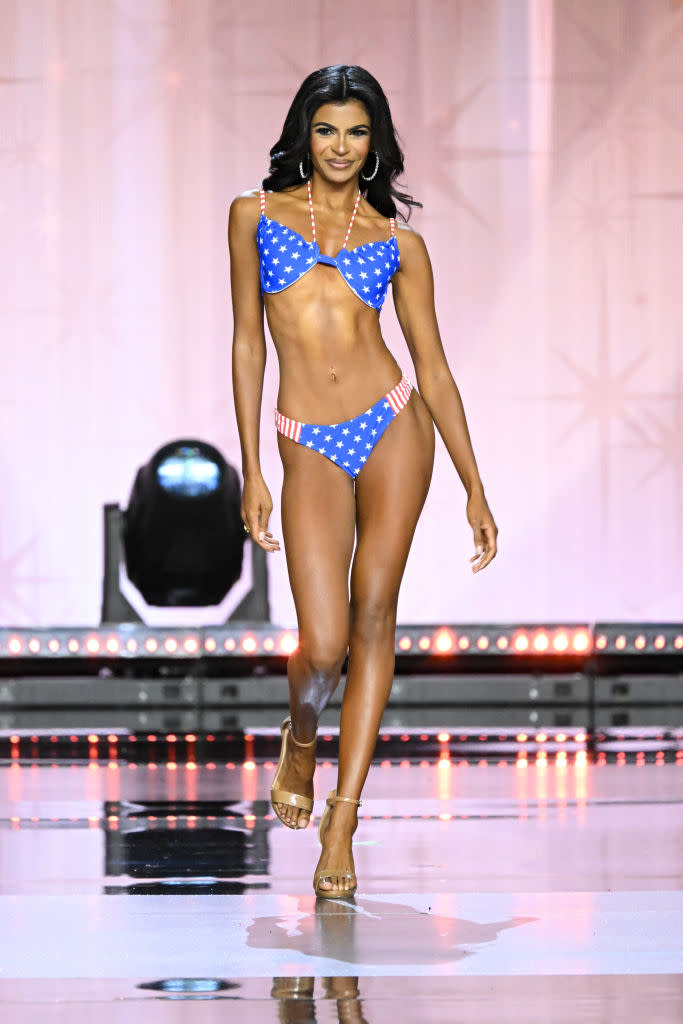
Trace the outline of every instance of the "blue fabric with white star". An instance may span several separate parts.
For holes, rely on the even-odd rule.
[[[257,243],[260,259],[261,292],[274,293],[282,291],[301,278],[317,263],[335,266],[354,293],[367,305],[380,310],[384,302],[389,284],[400,263],[399,247],[395,236],[385,241],[364,243],[349,250],[342,248],[334,258],[321,253],[317,241],[308,242],[298,233],[261,213],[257,229]]]
[[[382,398],[362,414],[352,419],[336,424],[303,424],[298,443],[318,452],[336,464],[354,479],[359,473],[382,435],[396,415],[386,397]]]

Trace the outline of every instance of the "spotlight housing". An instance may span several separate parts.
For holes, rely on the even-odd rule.
[[[238,474],[212,445],[202,441],[181,439],[165,445],[137,473],[124,519],[123,546],[128,577],[149,605],[165,607],[178,606],[218,605],[241,575],[245,536],[240,515],[241,493]]]

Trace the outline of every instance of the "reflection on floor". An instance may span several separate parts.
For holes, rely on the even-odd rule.
[[[72,764],[5,764],[0,770],[0,1000],[13,1023],[43,1019],[50,1007],[63,1007],[63,1020],[138,1020],[143,1000],[145,1021],[189,1020],[186,1001],[193,1001],[191,1021],[390,1022],[631,1020],[644,1013],[656,1022],[683,1019],[683,765],[679,762],[591,764],[584,754],[553,759],[376,765],[370,773],[355,846],[360,891],[354,900],[316,902],[310,885],[318,851],[315,827],[296,834],[274,820],[267,798],[273,764],[135,765],[113,761]],[[315,789],[322,795],[335,785],[333,765],[319,766]]]

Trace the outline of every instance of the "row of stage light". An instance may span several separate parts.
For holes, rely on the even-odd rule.
[[[0,760],[12,762],[124,762],[144,764],[198,765],[253,768],[258,764],[273,768],[281,750],[279,729],[264,729],[251,732],[235,731],[229,733],[203,734],[149,733],[120,730],[114,732],[74,730],[0,732]],[[538,758],[567,753],[618,756],[633,755],[639,758],[675,754],[677,762],[683,760],[683,727],[670,729],[652,728],[610,729],[593,732],[583,729],[533,731],[501,730],[423,730],[383,729],[378,737],[374,758],[379,764],[404,763],[433,763],[440,760],[531,756]],[[318,736],[318,756],[322,763],[336,761],[338,754],[339,729],[323,729]]]
[[[125,624],[111,627],[80,628],[0,629],[0,659],[27,658],[170,658],[193,659],[208,657],[285,657],[297,648],[297,631],[265,625],[249,625],[199,629],[157,628]],[[406,626],[397,628],[395,649],[397,656],[492,655],[587,656],[604,653],[623,654],[674,655],[683,653],[683,624],[599,623],[595,625],[530,625]]]

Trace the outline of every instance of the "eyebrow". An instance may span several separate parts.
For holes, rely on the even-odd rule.
[[[314,123],[312,127],[324,126],[329,128],[333,130],[337,130],[335,125],[323,121],[319,121]],[[356,128],[368,128],[369,130],[370,125],[366,123],[362,123],[353,126],[348,130],[353,130]]]

